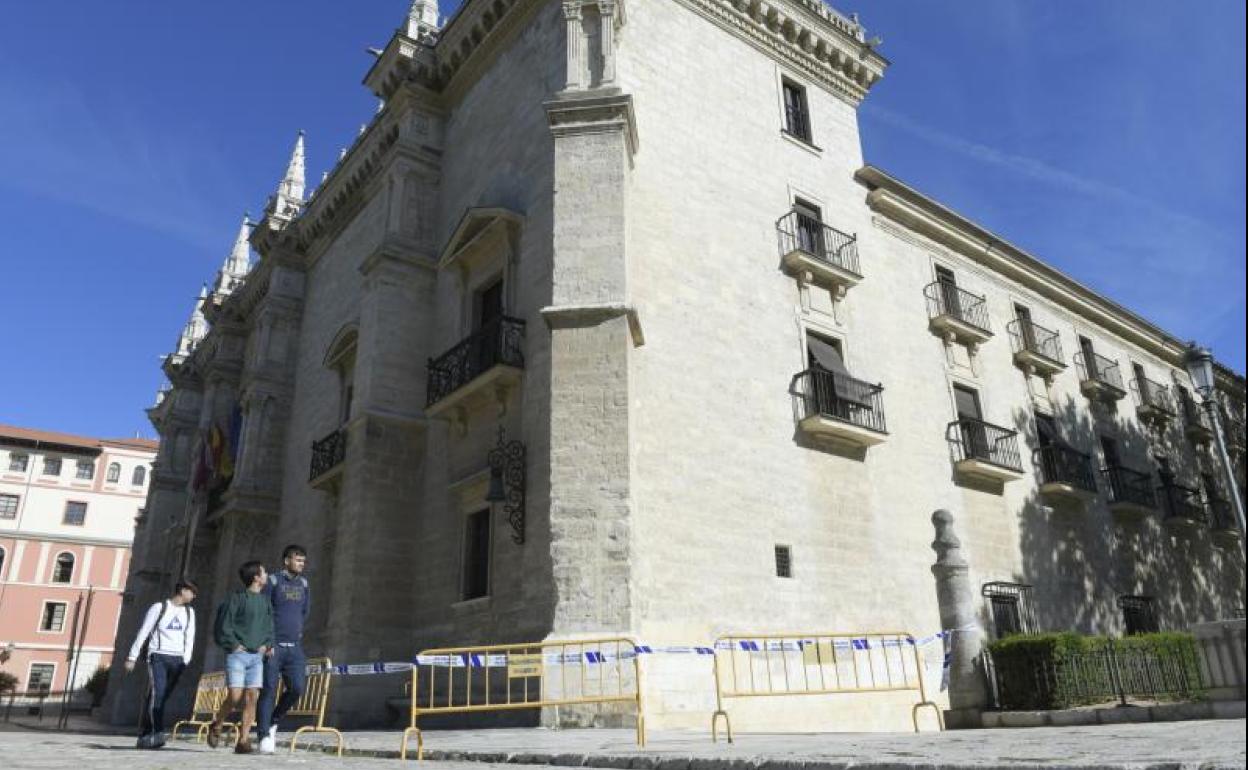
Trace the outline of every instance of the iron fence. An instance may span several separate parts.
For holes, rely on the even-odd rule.
[[[428,361],[427,406],[437,403],[496,365],[506,365],[518,368],[524,368],[523,344],[525,324],[523,320],[504,316],[485,325],[437,358]]]
[[[1173,400],[1168,387],[1147,378],[1136,377],[1134,381],[1134,388],[1140,406],[1152,408],[1172,415],[1175,411]]]
[[[862,381],[849,376],[817,368],[812,368],[799,373],[793,377],[791,389],[797,396],[801,405],[800,419],[817,415],[881,433],[887,433],[882,401],[883,386]]]
[[[347,431],[343,428],[339,428],[321,439],[313,442],[309,479],[314,480],[328,472],[343,462],[345,458],[347,439]]]
[[[1209,499],[1210,528],[1216,532],[1238,532],[1239,526],[1230,501],[1220,497],[1213,497]]]
[[[948,425],[946,437],[954,451],[955,461],[969,460],[977,460],[1021,473],[1023,469],[1016,431],[969,417],[962,417]]]
[[[1039,448],[1033,453],[1040,472],[1042,483],[1054,483],[1067,484],[1078,489],[1093,493],[1098,491],[1091,456],[1068,446],[1053,445]]]
[[[985,666],[995,707],[999,710],[1028,710],[1065,708],[1117,701],[1124,706],[1132,700],[1188,700],[1200,697],[1204,688],[1199,660],[1194,652],[1182,649],[1128,647],[1108,639],[1101,649],[1081,653],[1021,655],[1016,654],[996,659],[989,651],[984,653]]]
[[[794,209],[776,222],[781,255],[802,251],[821,261],[861,277],[856,236],[847,234],[825,224],[816,217]]]
[[[1006,327],[1015,353],[1026,351],[1059,364],[1063,364],[1063,356],[1059,333],[1027,320],[1019,318],[1010,322]]]
[[[1163,483],[1158,489],[1161,498],[1164,502],[1166,518],[1195,522],[1203,522],[1205,518],[1204,506],[1200,491],[1194,488],[1168,481]]]
[[[949,316],[985,332],[991,332],[987,302],[985,297],[971,293],[947,281],[938,280],[924,288],[924,294],[927,300],[929,318],[936,318],[942,316]]]
[[[1095,353],[1088,355],[1083,351],[1075,354],[1075,361],[1081,380],[1099,382],[1121,391],[1125,390],[1119,365],[1117,361]]]

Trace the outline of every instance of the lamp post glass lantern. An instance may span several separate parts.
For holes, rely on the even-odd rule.
[[[1212,352],[1207,348],[1201,347],[1194,342],[1190,342],[1185,353],[1184,363],[1195,389],[1200,396],[1214,434],[1219,456],[1229,489],[1232,505],[1236,514],[1240,531],[1241,546],[1248,531],[1245,519],[1244,505],[1235,478],[1233,466],[1228,453],[1215,397],[1215,383]]]

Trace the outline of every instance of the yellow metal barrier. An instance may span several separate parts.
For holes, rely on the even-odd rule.
[[[291,709],[287,711],[286,716],[310,717],[315,720],[314,724],[298,728],[291,739],[290,752],[294,753],[299,736],[304,733],[327,733],[335,736],[337,743],[337,756],[341,757],[344,749],[344,737],[339,730],[324,725],[325,713],[327,707],[332,679],[332,661],[328,658],[316,658],[308,660],[308,665],[313,671],[306,676],[305,690],[300,698]],[[280,681],[276,698],[280,698],[282,689]]]
[[[224,672],[215,672],[201,675],[197,686],[195,699],[190,718],[175,723],[170,738],[176,741],[180,728],[185,727],[196,727],[196,742],[206,741],[207,731],[220,707],[227,697],[226,676]],[[238,725],[226,721],[223,727],[233,730],[237,741]]]
[[[940,729],[944,730],[943,715],[938,705],[928,699],[924,682],[921,654],[913,636],[905,632],[868,632],[864,633],[770,634],[738,634],[719,637],[715,642],[714,667],[716,706],[711,725],[713,742],[718,740],[717,726],[720,716],[724,720],[728,742],[733,742],[732,725],[723,703],[728,698],[822,695],[900,691],[916,691],[919,700],[910,711],[915,731],[919,732],[918,711],[925,706],[935,711]]]
[[[400,758],[406,759],[411,734],[417,738],[417,759],[423,759],[423,736],[417,724],[421,716],[607,703],[633,703],[636,710],[636,744],[645,746],[645,727],[640,662],[633,641],[620,638],[431,649],[421,653],[412,669],[410,688],[410,726],[403,733]]]

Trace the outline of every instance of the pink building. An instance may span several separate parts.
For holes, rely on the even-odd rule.
[[[143,439],[99,439],[0,425],[0,670],[17,676],[19,692],[43,689],[58,691],[85,683],[98,668],[109,665],[122,602],[136,520],[142,513],[157,442]]]

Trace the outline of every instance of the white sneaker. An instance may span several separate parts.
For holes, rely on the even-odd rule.
[[[270,731],[269,735],[262,738],[259,743],[259,753],[264,754],[275,754],[275,738],[273,735],[274,731]]]

